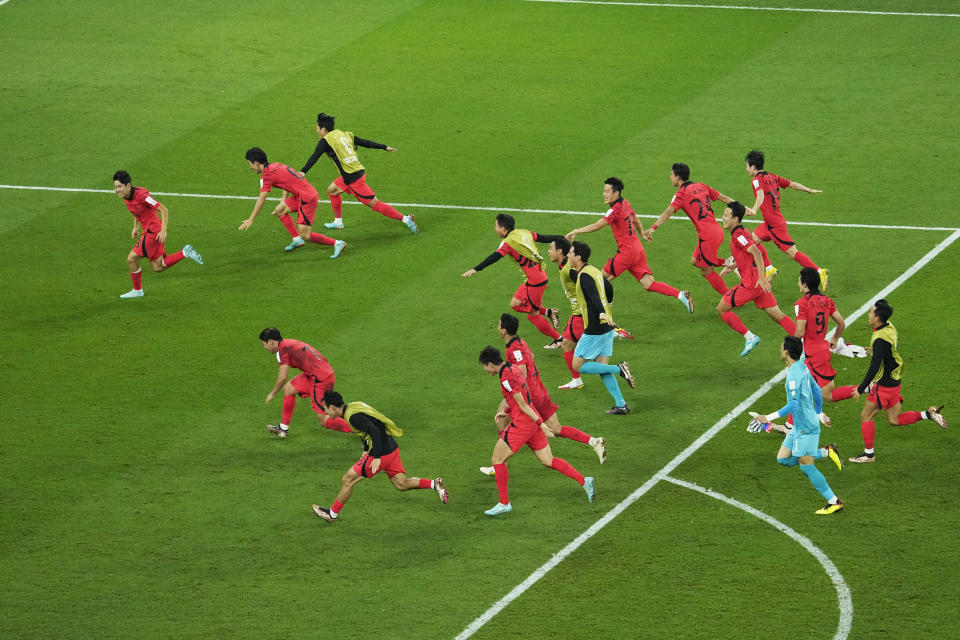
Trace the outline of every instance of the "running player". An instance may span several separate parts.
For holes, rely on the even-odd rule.
[[[558,310],[554,308],[546,308],[542,306],[545,290],[548,284],[548,279],[544,267],[544,260],[535,245],[539,234],[525,229],[516,229],[514,217],[501,213],[496,216],[494,231],[503,239],[498,249],[473,268],[463,273],[461,277],[468,278],[506,256],[510,257],[517,265],[522,274],[523,281],[514,294],[510,302],[510,307],[516,311],[525,313],[529,321],[542,333],[556,343],[560,342]]]
[[[342,210],[342,194],[346,192],[355,197],[358,201],[384,216],[403,222],[413,234],[418,234],[419,230],[413,215],[403,215],[388,204],[379,200],[371,187],[367,186],[364,166],[359,162],[357,147],[361,147],[385,150],[392,153],[398,150],[383,144],[357,137],[352,132],[336,129],[334,117],[321,112],[317,117],[317,133],[320,138],[314,152],[301,169],[305,175],[322,155],[327,155],[338,171],[340,175],[328,186],[327,190],[335,218],[332,222],[323,224],[326,228],[343,229]]]
[[[488,345],[479,355],[479,362],[486,372],[499,378],[501,393],[507,405],[506,411],[512,421],[500,433],[491,458],[500,501],[484,514],[494,516],[512,511],[512,505],[509,498],[508,483],[509,476],[506,461],[526,444],[544,467],[555,470],[573,479],[584,488],[589,501],[593,502],[596,492],[594,477],[585,477],[566,461],[553,456],[545,434],[549,430],[531,405],[531,397],[523,375],[519,368],[505,363],[498,349]]]
[[[326,522],[335,522],[345,504],[351,496],[355,485],[364,478],[372,478],[380,472],[385,472],[397,491],[428,489],[436,491],[443,503],[447,503],[449,496],[442,477],[432,478],[407,477],[395,438],[403,436],[403,432],[391,419],[372,407],[362,402],[345,403],[341,395],[337,391],[327,390],[323,397],[326,415],[333,420],[343,420],[362,440],[364,454],[342,478],[342,484],[335,501],[330,508],[323,508],[316,504],[312,505],[314,513]]]
[[[260,176],[260,194],[252,212],[248,218],[241,223],[239,230],[243,231],[250,228],[263,206],[269,193],[274,186],[284,190],[283,201],[274,211],[292,234],[294,233],[287,224],[290,210],[298,212],[299,233],[284,250],[290,251],[303,245],[306,240],[315,243],[335,247],[331,258],[339,257],[346,245],[345,241],[333,239],[322,234],[311,232],[319,199],[316,189],[307,181],[302,173],[280,163],[269,163],[265,152],[257,146],[246,151],[246,159],[250,168]]]
[[[808,256],[798,250],[793,240],[787,231],[787,224],[780,208],[780,188],[789,188],[813,194],[823,191],[808,188],[804,185],[764,171],[764,153],[757,150],[751,150],[745,158],[746,171],[751,176],[751,185],[756,199],[753,207],[746,210],[749,215],[756,215],[757,211],[762,211],[763,222],[753,231],[753,237],[761,253],[767,277],[771,280],[777,273],[777,269],[771,265],[768,255],[761,242],[773,241],[779,249],[803,266],[818,269],[821,277],[823,291],[827,289],[828,270],[819,268]]]
[[[548,250],[548,256],[551,262],[557,265],[563,290],[571,306],[571,313],[562,333],[561,349],[567,367],[571,374],[571,381],[559,386],[562,389],[575,389],[583,387],[583,382],[578,371],[573,368],[574,349],[583,331],[583,314],[581,305],[576,296],[576,284],[571,277],[571,271],[568,255],[570,248],[570,243],[564,236],[555,236],[550,243]],[[545,348],[552,348],[555,343],[551,343]]]
[[[681,210],[688,216],[695,226],[698,237],[698,244],[691,257],[691,264],[699,268],[704,278],[721,296],[730,291],[720,276],[716,273],[716,269],[724,266],[717,252],[724,239],[723,229],[717,221],[712,206],[712,201],[733,202],[731,198],[703,183],[690,181],[690,168],[685,163],[673,163],[669,178],[671,183],[677,190],[667,207],[649,229],[644,232],[643,237],[652,242],[653,233],[674,213]]]
[[[741,224],[746,209],[740,202],[732,201],[726,205],[723,217],[723,228],[730,232],[732,259],[738,269],[741,282],[723,296],[717,307],[717,311],[723,321],[745,338],[745,345],[740,355],[747,356],[760,341],[760,337],[749,331],[732,309],[753,301],[757,308],[762,309],[790,335],[794,335],[796,331],[795,323],[781,311],[772,292],[771,286],[764,272],[761,254],[751,235]]]
[[[681,291],[665,283],[656,281],[648,266],[644,249],[640,237],[645,232],[629,202],[622,198],[623,182],[614,176],[604,181],[603,198],[609,209],[603,217],[588,226],[577,228],[565,235],[572,243],[578,234],[594,232],[609,224],[617,245],[617,253],[608,260],[603,270],[606,278],[610,280],[627,271],[648,291],[676,298],[682,303],[691,315],[694,310],[693,302],[689,291]]]
[[[172,255],[165,255],[165,243],[169,218],[168,209],[150,195],[149,191],[141,187],[133,187],[131,177],[126,170],[118,170],[113,177],[114,190],[118,197],[122,198],[127,208],[134,217],[134,222],[130,237],[137,240],[127,257],[130,276],[134,289],[121,295],[123,299],[143,297],[141,259],[146,257],[154,271],[159,272],[170,268],[186,257],[202,265],[203,257],[188,244],[182,250]]]
[[[844,509],[843,502],[836,496],[823,475],[815,466],[815,461],[828,456],[841,471],[842,464],[834,442],[823,448],[819,448],[820,421],[829,424],[829,419],[822,415],[822,395],[817,390],[812,376],[802,361],[803,343],[798,337],[786,336],[781,346],[780,358],[788,367],[785,385],[787,396],[787,404],[775,413],[756,416],[760,423],[769,423],[778,418],[792,413],[796,426],[784,439],[777,456],[777,462],[784,466],[800,466],[801,471],[815,488],[827,501],[826,505],[814,513],[820,515],[829,515]]]
[[[868,315],[868,321],[873,330],[871,338],[872,359],[864,379],[851,395],[855,399],[868,392],[866,403],[861,413],[861,429],[864,446],[864,452],[848,460],[855,463],[871,463],[875,461],[874,441],[875,437],[874,419],[881,409],[885,410],[889,424],[896,426],[912,424],[921,420],[932,420],[943,429],[948,426],[941,412],[943,407],[930,406],[926,411],[902,411],[901,385],[903,361],[898,351],[898,332],[890,320],[894,309],[884,298],[875,302]]]

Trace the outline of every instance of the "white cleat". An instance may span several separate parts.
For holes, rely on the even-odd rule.
[[[137,290],[136,288],[132,290],[120,295],[121,300],[122,299],[139,298],[144,296],[144,293],[142,289]]]
[[[573,379],[567,383],[559,386],[558,389],[576,389],[584,387],[583,379],[578,377]]]
[[[335,259],[339,257],[347,244],[344,240],[337,240],[334,246],[334,250],[330,258]]]
[[[343,229],[344,225],[342,219],[343,218],[336,218],[333,222],[324,223],[324,227],[330,229]]]
[[[512,503],[503,504],[498,502],[494,507],[484,512],[487,516],[496,516],[504,513],[508,513],[512,511]]]
[[[449,494],[445,486],[444,478],[439,477],[434,480],[434,489],[437,493],[443,503],[447,503],[449,498]]]
[[[305,242],[301,236],[294,236],[291,241],[284,249],[287,253],[305,245]]]
[[[592,438],[589,444],[595,451],[599,459],[601,464],[605,463],[607,458],[605,444],[605,439],[601,437]]]
[[[493,466],[480,466],[480,472],[485,475],[490,476],[495,476],[495,471]]]
[[[204,263],[202,256],[189,244],[183,247],[182,251],[184,256],[192,260],[198,264],[203,265]]]
[[[836,347],[831,349],[832,352],[839,355],[851,358],[866,358],[868,354],[864,347],[857,345],[846,343],[842,337],[838,339]]]

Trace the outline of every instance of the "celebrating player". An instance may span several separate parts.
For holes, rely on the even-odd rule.
[[[555,470],[575,480],[584,488],[589,501],[593,502],[596,492],[594,478],[584,476],[564,460],[553,456],[545,434],[549,430],[531,405],[531,397],[522,372],[518,368],[505,363],[498,349],[488,345],[480,354],[479,361],[484,370],[500,379],[500,389],[507,406],[506,411],[512,421],[505,429],[501,430],[491,458],[500,501],[484,514],[494,516],[512,511],[512,505],[509,498],[508,481],[509,476],[506,461],[526,444],[544,467]]]
[[[391,419],[372,407],[362,402],[345,403],[341,395],[335,391],[329,390],[324,393],[323,400],[327,417],[336,420],[344,420],[351,430],[359,435],[363,444],[363,455],[342,478],[342,484],[335,501],[329,509],[315,504],[311,506],[317,516],[329,523],[335,522],[344,506],[351,496],[355,485],[363,478],[372,478],[380,472],[385,472],[397,491],[432,489],[437,493],[443,503],[447,503],[449,496],[442,476],[432,479],[407,476],[395,438],[403,436],[403,432]]]
[[[726,205],[723,217],[723,227],[730,232],[732,259],[738,269],[741,282],[724,295],[717,307],[717,311],[723,321],[745,338],[745,345],[740,355],[745,356],[751,352],[761,340],[758,336],[749,331],[732,309],[753,301],[756,306],[764,311],[790,335],[794,335],[796,331],[795,323],[780,310],[764,271],[761,253],[750,234],[741,224],[746,209],[740,202],[732,201]]]
[[[548,278],[543,266],[545,261],[535,246],[539,234],[525,229],[516,229],[514,217],[501,213],[496,216],[494,231],[503,239],[498,249],[473,268],[463,273],[461,277],[468,278],[506,256],[510,257],[516,263],[522,274],[523,281],[514,294],[510,302],[510,307],[516,311],[525,313],[529,321],[542,333],[555,342],[559,342],[561,337],[558,331],[559,321],[557,309],[542,307],[545,290],[548,284]]]
[[[868,315],[868,321],[873,330],[871,338],[872,359],[864,379],[851,396],[855,398],[869,391],[865,406],[861,413],[861,429],[864,446],[864,452],[848,460],[855,463],[872,463],[875,459],[874,443],[875,435],[874,419],[881,408],[885,411],[890,424],[895,426],[912,424],[921,420],[932,420],[943,429],[948,426],[941,412],[943,407],[932,406],[926,411],[902,411],[901,384],[903,361],[898,351],[898,332],[890,320],[894,309],[884,298],[875,302]]]
[[[819,493],[827,500],[827,505],[816,511],[817,515],[829,515],[841,510],[845,507],[830,487],[822,473],[815,466],[815,461],[828,456],[842,471],[842,465],[834,442],[823,448],[819,448],[820,421],[829,424],[829,419],[822,415],[822,394],[817,390],[813,377],[802,362],[803,344],[799,338],[787,335],[782,343],[780,357],[788,366],[785,386],[787,394],[787,404],[775,413],[756,416],[761,423],[767,423],[792,413],[795,427],[784,439],[777,456],[777,462],[784,466],[800,465],[800,469]]]
[[[164,247],[169,219],[168,209],[161,203],[153,198],[147,190],[141,187],[133,187],[131,177],[127,171],[119,170],[113,176],[114,191],[124,202],[134,219],[131,237],[137,240],[126,259],[134,289],[121,295],[123,299],[143,297],[141,259],[147,257],[154,271],[159,272],[170,268],[186,257],[202,265],[203,257],[188,244],[182,250],[172,255],[166,255]]]
[[[603,198],[609,209],[603,217],[588,226],[578,228],[565,235],[571,243],[579,233],[591,233],[609,224],[617,245],[617,253],[608,260],[603,270],[607,279],[612,280],[627,270],[648,291],[676,298],[685,306],[689,313],[693,314],[694,308],[689,291],[681,291],[665,283],[656,281],[648,266],[644,249],[640,237],[645,232],[629,202],[622,198],[623,182],[614,176],[604,181]]]
[[[355,197],[358,201],[384,216],[403,222],[413,234],[418,234],[419,230],[413,215],[403,215],[388,204],[379,200],[371,187],[367,186],[364,166],[359,162],[357,147],[361,147],[385,150],[392,153],[398,150],[383,144],[357,137],[352,132],[336,129],[334,117],[325,113],[320,113],[317,117],[317,134],[321,137],[314,152],[301,169],[305,175],[322,155],[327,155],[337,169],[340,175],[329,185],[327,190],[335,218],[332,222],[323,224],[328,228],[343,229],[342,212],[342,194],[346,192]]]
[[[311,232],[319,199],[316,189],[307,181],[302,173],[280,163],[269,163],[265,152],[257,146],[246,151],[246,159],[250,168],[260,176],[260,194],[250,215],[238,228],[242,231],[250,228],[263,206],[269,193],[274,186],[284,190],[284,200],[274,211],[294,238],[285,250],[290,251],[303,245],[306,240],[314,243],[333,246],[334,250],[331,258],[339,257],[346,245],[345,241],[333,239],[322,234]],[[289,225],[290,219],[289,211],[298,211],[299,236]]]
[[[669,176],[671,183],[677,190],[667,207],[649,229],[644,232],[643,236],[647,241],[652,241],[653,232],[677,211],[682,210],[694,224],[698,237],[698,243],[691,258],[691,264],[699,268],[704,278],[720,295],[725,295],[729,289],[715,269],[724,266],[717,253],[724,237],[723,229],[717,221],[712,206],[712,201],[718,200],[727,203],[733,202],[731,198],[702,183],[689,181],[690,169],[685,163],[674,163]]]
[[[573,368],[573,361],[576,344],[583,332],[583,315],[580,303],[576,296],[576,284],[571,277],[571,269],[568,257],[570,242],[563,236],[555,236],[551,241],[548,250],[548,256],[551,262],[557,265],[563,290],[571,306],[571,313],[562,333],[561,349],[567,367],[571,374],[571,381],[558,387],[562,389],[573,389],[580,388],[584,385],[578,371]],[[552,348],[555,343],[551,343],[545,348]]]

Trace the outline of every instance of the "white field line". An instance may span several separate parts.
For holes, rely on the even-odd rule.
[[[746,504],[704,487],[688,482],[663,475],[662,480],[693,490],[731,505],[744,511],[766,522],[782,532],[799,544],[818,560],[833,583],[837,593],[838,603],[840,614],[837,631],[834,636],[834,640],[842,640],[848,637],[852,625],[853,615],[853,605],[849,587],[836,566],[827,555],[807,538],[788,526],[765,513]]]
[[[786,369],[783,369],[730,411],[642,485],[561,550],[475,620],[456,636],[456,640],[464,640],[470,637],[501,611],[597,533],[617,516],[641,497],[711,439],[731,422],[742,414],[786,376]],[[960,237],[960,230],[955,230],[948,238],[938,244],[897,278],[876,294],[845,320],[849,326],[870,309],[875,300],[885,297],[915,274]],[[847,636],[837,635],[838,640]]]
[[[543,213],[590,216],[598,217],[603,215],[603,211],[584,211],[549,209],[481,206],[416,203],[392,203],[393,206],[400,208],[448,209],[457,210],[502,212],[517,213]],[[955,231],[958,227],[895,225],[877,225],[854,223],[831,223],[796,221],[791,220],[790,224],[794,225],[839,228],[858,228],[876,230]],[[0,189],[113,194],[112,190],[100,189],[54,187],[0,184]],[[168,197],[183,197],[207,199],[245,200],[257,200],[255,196],[204,194],[150,191],[152,195]],[[636,214],[641,218],[657,219],[657,214]],[[760,219],[745,219],[744,224],[761,223]],[[686,216],[677,215],[674,219],[690,222]],[[359,202],[344,200],[344,204],[359,205]],[[271,199],[279,202],[279,197]]]
[[[735,10],[770,11],[809,13],[873,15],[890,16],[937,17],[960,17],[960,14],[946,13],[934,13],[895,11],[861,10],[827,9],[788,7],[773,7],[751,6],[666,3],[617,1],[609,0],[523,0],[529,2],[564,4],[586,4],[668,8],[689,8]]]
[[[5,4],[11,0],[0,0],[0,6],[1,6]]]

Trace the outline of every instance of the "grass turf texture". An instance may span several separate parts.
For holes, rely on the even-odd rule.
[[[553,440],[554,453],[598,479],[599,500],[590,506],[577,486],[521,453],[510,464],[514,514],[491,521],[480,513],[497,500],[493,481],[476,473],[492,447],[496,383],[475,363],[518,281],[515,267],[501,263],[465,282],[457,276],[496,247],[491,212],[415,209],[423,236],[357,206],[345,207],[347,251],[335,262],[317,246],[283,254],[288,237],[266,213],[246,235],[235,231],[251,202],[163,197],[171,212],[169,250],[192,242],[208,261],[144,275],[145,299],[122,302],[131,219],[114,195],[0,190],[3,334],[0,568],[11,584],[0,598],[5,634],[14,637],[269,637],[375,635],[414,638],[452,637],[776,372],[780,329],[753,308],[740,315],[765,340],[747,360],[736,357],[742,341],[715,317],[716,295],[687,263],[695,236],[682,217],[662,227],[647,252],[657,278],[694,292],[697,315],[622,278],[617,281],[617,318],[639,338],[615,347],[642,381],[624,392],[635,413],[622,419],[601,415],[611,402],[596,378],[582,392],[556,393],[562,422],[608,438],[611,459],[601,469],[587,447]],[[939,179],[956,160],[957,131],[944,119],[958,99],[956,73],[940,56],[960,44],[956,19],[540,5],[515,2],[369,2],[343,22],[351,3],[257,5],[131,4],[114,20],[75,3],[14,1],[0,8],[5,49],[0,129],[8,142],[2,183],[109,189],[111,172],[122,167],[153,191],[256,195],[256,180],[241,157],[248,146],[262,145],[274,160],[298,166],[314,147],[313,116],[319,109],[338,115],[338,125],[400,149],[396,155],[362,151],[370,182],[385,201],[493,205],[602,211],[601,179],[619,174],[637,211],[659,213],[673,194],[665,177],[673,161],[689,162],[696,178],[750,203],[742,157],[751,146],[767,150],[769,169],[826,192],[817,196],[787,191],[783,207],[790,220],[955,226],[956,183]],[[832,638],[837,618],[834,591],[814,559],[760,520],[673,485],[660,484],[478,633],[476,637],[778,637],[786,603],[803,602],[808,615],[798,637]],[[938,636],[957,625],[956,551],[943,541],[957,527],[952,435],[927,422],[900,429],[877,422],[877,464],[823,473],[850,508],[839,517],[815,518],[820,499],[799,472],[776,467],[776,438],[746,435],[741,417],[673,473],[760,508],[805,534],[832,558],[850,585],[855,609],[851,638]],[[366,400],[404,426],[403,463],[413,475],[446,475],[453,499],[444,507],[431,492],[396,493],[383,477],[360,483],[339,524],[329,527],[310,514],[309,503],[329,504],[359,448],[352,438],[318,428],[305,401],[298,406],[289,441],[273,441],[261,426],[279,416],[279,402],[262,407],[276,371],[255,336],[269,323],[318,347],[332,362],[345,398]],[[949,278],[960,265],[955,244],[891,296],[907,366],[904,389],[908,409],[951,400],[956,364],[949,335],[959,306]],[[832,270],[830,293],[848,315],[948,234],[793,226],[800,249]],[[827,405],[837,425],[822,438],[838,440],[846,457],[859,451],[859,404]],[[561,359],[524,319],[521,325],[551,388],[568,379]],[[564,232],[593,218],[527,213],[518,222],[539,232]],[[784,311],[796,300],[796,264],[772,250],[781,275],[774,288]],[[859,382],[867,363],[838,359],[839,384]],[[587,237],[600,263],[614,248],[606,230]],[[320,191],[334,176],[324,160],[309,175]],[[850,342],[868,341],[863,318],[846,331]],[[782,406],[779,386],[753,409]],[[950,11],[954,3],[927,3],[910,11]],[[558,282],[551,283],[547,299],[564,309]],[[899,8],[857,1],[827,8]]]

